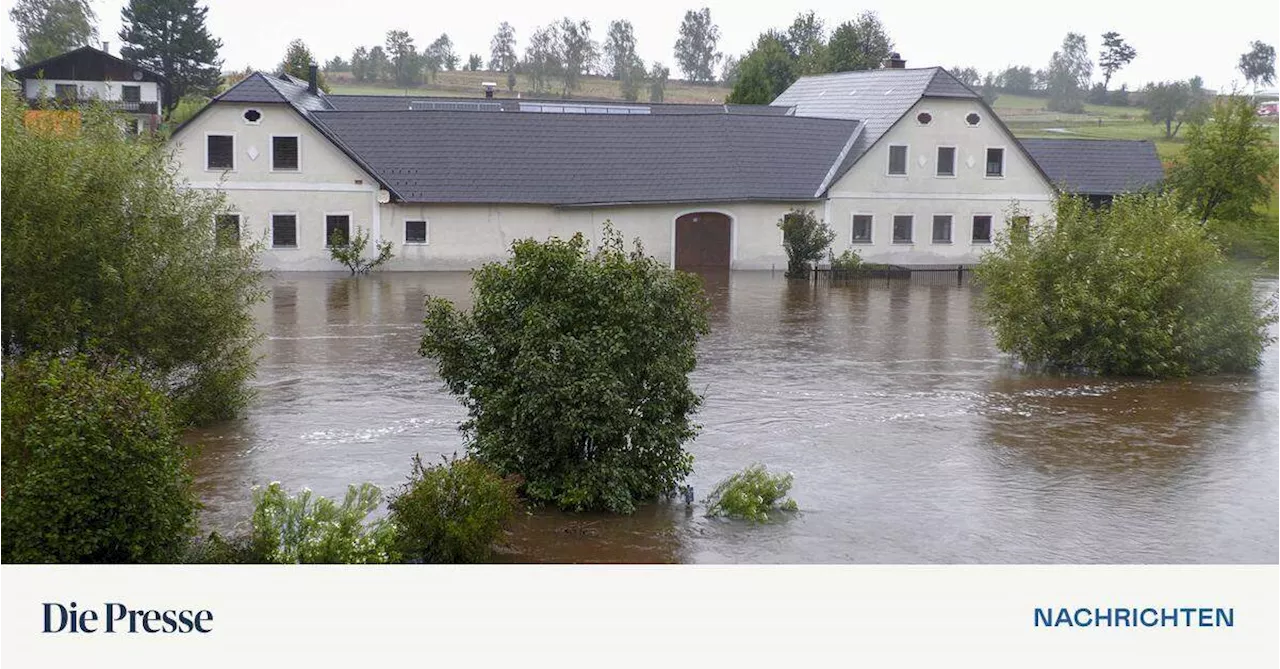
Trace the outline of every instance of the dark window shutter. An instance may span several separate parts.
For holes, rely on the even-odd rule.
[[[274,215],[272,218],[272,247],[297,247],[297,222],[296,215]]]
[[[326,245],[334,245],[334,236],[336,232],[339,239],[337,245],[343,246],[350,242],[350,217],[346,215],[326,215],[325,232]]]
[[[273,169],[280,170],[295,170],[299,169],[298,137],[272,137],[273,147]]]
[[[405,223],[406,227],[405,238],[405,243],[426,243],[427,239],[426,221],[420,220],[410,220]]]
[[[230,135],[208,135],[207,140],[207,168],[212,169],[234,169],[234,157],[233,152],[234,138]]]

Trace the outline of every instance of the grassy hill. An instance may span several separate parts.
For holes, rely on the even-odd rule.
[[[329,72],[325,74],[333,94],[356,94],[465,97],[481,97],[484,91],[481,83],[492,82],[497,84],[496,98],[516,98],[518,93],[523,97],[558,97],[558,90],[533,95],[532,81],[525,75],[518,75],[514,92],[508,92],[506,74],[498,72],[445,71],[438,73],[433,82],[406,89],[383,83],[356,82],[348,72]],[[669,80],[665,88],[663,101],[682,103],[723,103],[730,89],[717,85],[700,85],[681,80]],[[619,81],[595,76],[583,76],[579,87],[571,97],[582,99],[605,99],[622,101]],[[648,101],[648,88],[641,90],[640,101]]]

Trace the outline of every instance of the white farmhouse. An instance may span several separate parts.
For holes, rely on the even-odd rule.
[[[266,266],[282,270],[334,270],[326,246],[334,236],[348,237],[357,226],[396,244],[391,270],[457,270],[503,258],[516,238],[583,235],[597,240],[606,221],[672,266],[767,269],[786,265],[777,221],[794,207],[812,209],[837,231],[834,253],[855,248],[865,260],[906,266],[972,264],[1005,227],[1046,214],[1058,186],[1104,200],[1119,192],[1153,187],[1164,176],[1150,142],[1018,141],[979,96],[941,68],[876,70],[801,78],[771,105],[700,105],[328,95],[317,90],[313,65],[311,81],[257,72],[219,96],[172,135],[181,173],[193,187],[225,190],[230,208],[218,224],[243,239],[266,240]]]

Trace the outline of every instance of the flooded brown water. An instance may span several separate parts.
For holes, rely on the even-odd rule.
[[[794,474],[799,514],[761,527],[703,517],[701,507],[656,503],[629,517],[537,511],[520,519],[510,533],[503,557],[517,561],[827,563],[1275,563],[1278,559],[1278,431],[1277,354],[1274,345],[1255,375],[1161,382],[1044,375],[1025,373],[995,349],[976,309],[976,291],[951,279],[933,282],[881,281],[834,286],[785,281],[780,274],[736,272],[705,277],[714,310],[693,383],[707,398],[699,418],[704,430],[689,447],[696,459],[692,482],[700,500],[721,478],[755,461]],[[231,529],[250,515],[252,486],[274,481],[340,497],[348,483],[370,480],[386,489],[402,482],[415,452],[429,459],[465,449],[457,427],[465,413],[436,376],[433,364],[416,355],[424,295],[430,292],[469,306],[470,276],[464,273],[384,273],[356,279],[334,274],[280,274],[256,315],[266,338],[257,380],[258,398],[246,417],[198,433],[197,481],[207,528]]]

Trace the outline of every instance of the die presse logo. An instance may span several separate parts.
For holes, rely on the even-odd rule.
[[[42,633],[49,634],[65,633],[70,634],[118,633],[135,634],[206,634],[212,632],[213,612],[209,610],[164,610],[131,608],[125,604],[113,602],[104,603],[101,608],[81,608],[73,601],[66,604],[51,602],[43,602],[43,622]]]

